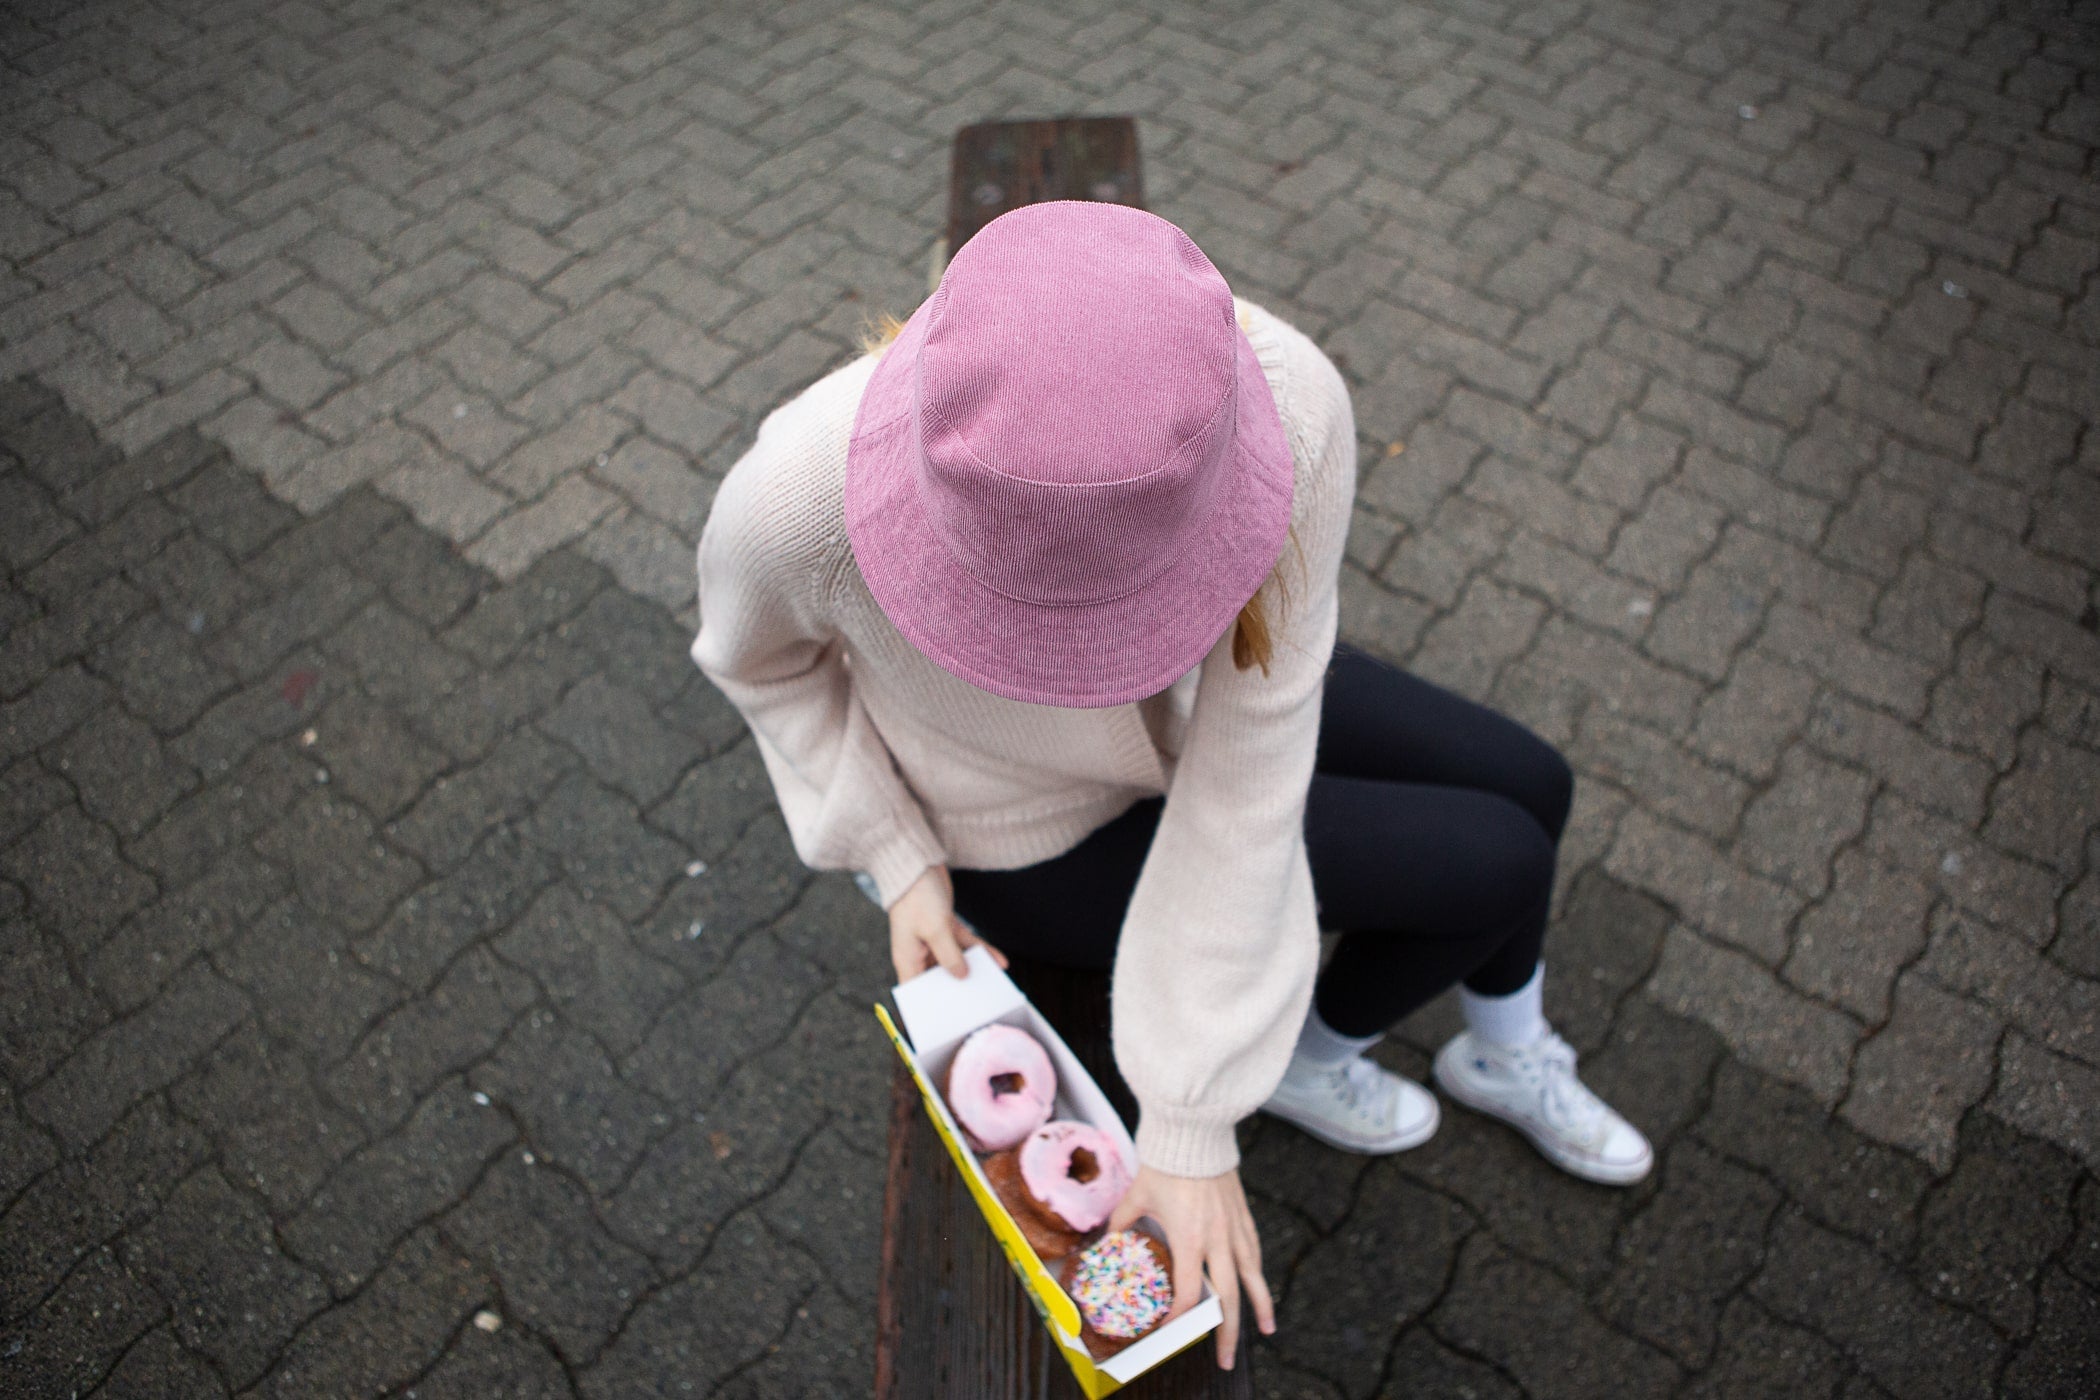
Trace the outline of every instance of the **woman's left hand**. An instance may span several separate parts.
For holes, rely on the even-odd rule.
[[[1235,1170],[1207,1178],[1175,1177],[1143,1165],[1109,1222],[1111,1230],[1124,1228],[1142,1217],[1151,1216],[1164,1230],[1170,1255],[1174,1303],[1170,1316],[1177,1316],[1199,1301],[1202,1275],[1206,1273],[1224,1311],[1217,1341],[1219,1368],[1231,1370],[1237,1352],[1242,1284],[1253,1306],[1259,1331],[1268,1336],[1275,1331],[1273,1302],[1262,1272],[1258,1233]]]

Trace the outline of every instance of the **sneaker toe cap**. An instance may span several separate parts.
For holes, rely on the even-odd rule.
[[[1646,1138],[1629,1123],[1620,1118],[1613,1123],[1594,1153],[1599,1164],[1616,1169],[1627,1170],[1644,1167],[1652,1161],[1652,1149]]]

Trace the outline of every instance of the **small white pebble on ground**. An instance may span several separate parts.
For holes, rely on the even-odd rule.
[[[476,1313],[473,1320],[475,1326],[480,1330],[486,1333],[493,1333],[500,1329],[503,1324],[500,1316],[492,1310],[484,1309]]]
[[[1940,867],[1944,874],[1955,875],[1960,873],[1963,867],[1963,861],[1959,852],[1949,851],[1943,857]]]
[[[462,419],[467,416],[468,408],[464,402],[454,404],[452,411],[452,416],[456,419]]]
[[[609,465],[609,454],[601,453],[596,456],[595,461],[596,466],[602,468]]]
[[[491,1101],[488,1095],[482,1091],[475,1091],[472,1095],[473,1100],[477,1105],[485,1107],[490,1105]]]
[[[318,740],[317,730],[310,728],[301,733],[299,740],[302,747],[312,747]]]
[[[688,878],[693,878],[706,874],[708,867],[705,861],[696,860],[686,864],[685,873]]]
[[[205,614],[201,612],[195,612],[188,618],[188,630],[193,634],[201,634],[206,624]]]
[[[1637,598],[1629,601],[1627,609],[1629,615],[1635,617],[1646,617],[1652,614],[1654,610],[1653,601],[1645,598]]]
[[[704,931],[705,925],[704,920],[696,920],[691,924],[686,933],[686,939],[691,940],[698,939]]]
[[[527,1150],[521,1154],[521,1161],[526,1166],[530,1166],[534,1165],[536,1160],[535,1156],[531,1151]]]
[[[324,768],[317,768],[315,772],[314,779],[317,784],[325,785],[329,783],[330,777],[328,770]]]
[[[1758,108],[1749,104],[1744,104],[1738,107],[1739,118],[1746,121],[1753,120],[1759,115]]]
[[[1965,299],[1968,294],[1966,287],[1951,280],[1947,280],[1942,283],[1941,289],[1946,296],[1957,299]]]

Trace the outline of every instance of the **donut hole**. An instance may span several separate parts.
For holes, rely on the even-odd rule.
[[[1084,1148],[1075,1148],[1072,1153],[1068,1173],[1071,1179],[1082,1185],[1092,1182],[1100,1173],[1100,1165],[1094,1154]]]
[[[989,1083],[996,1097],[1020,1093],[1025,1083],[1024,1076],[1015,1072],[992,1075]]]

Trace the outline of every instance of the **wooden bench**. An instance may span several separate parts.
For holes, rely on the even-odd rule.
[[[1081,1400],[1081,1392],[934,1132],[910,1076],[899,1065],[893,1081],[878,1306],[875,1393],[879,1400]],[[936,253],[932,275],[986,223],[1009,209],[1047,199],[1095,199],[1143,207],[1135,125],[1129,118],[1065,118],[1040,121],[977,124],[959,131],[954,144],[945,248]],[[1128,1123],[1136,1122],[1135,1104],[1109,1051],[1107,978],[1016,961],[1010,974],[1094,1076]],[[1135,1400],[1251,1400],[1253,1384],[1247,1345],[1252,1317],[1243,1317],[1241,1349],[1232,1372],[1216,1368],[1214,1339],[1207,1338],[1117,1393]]]

